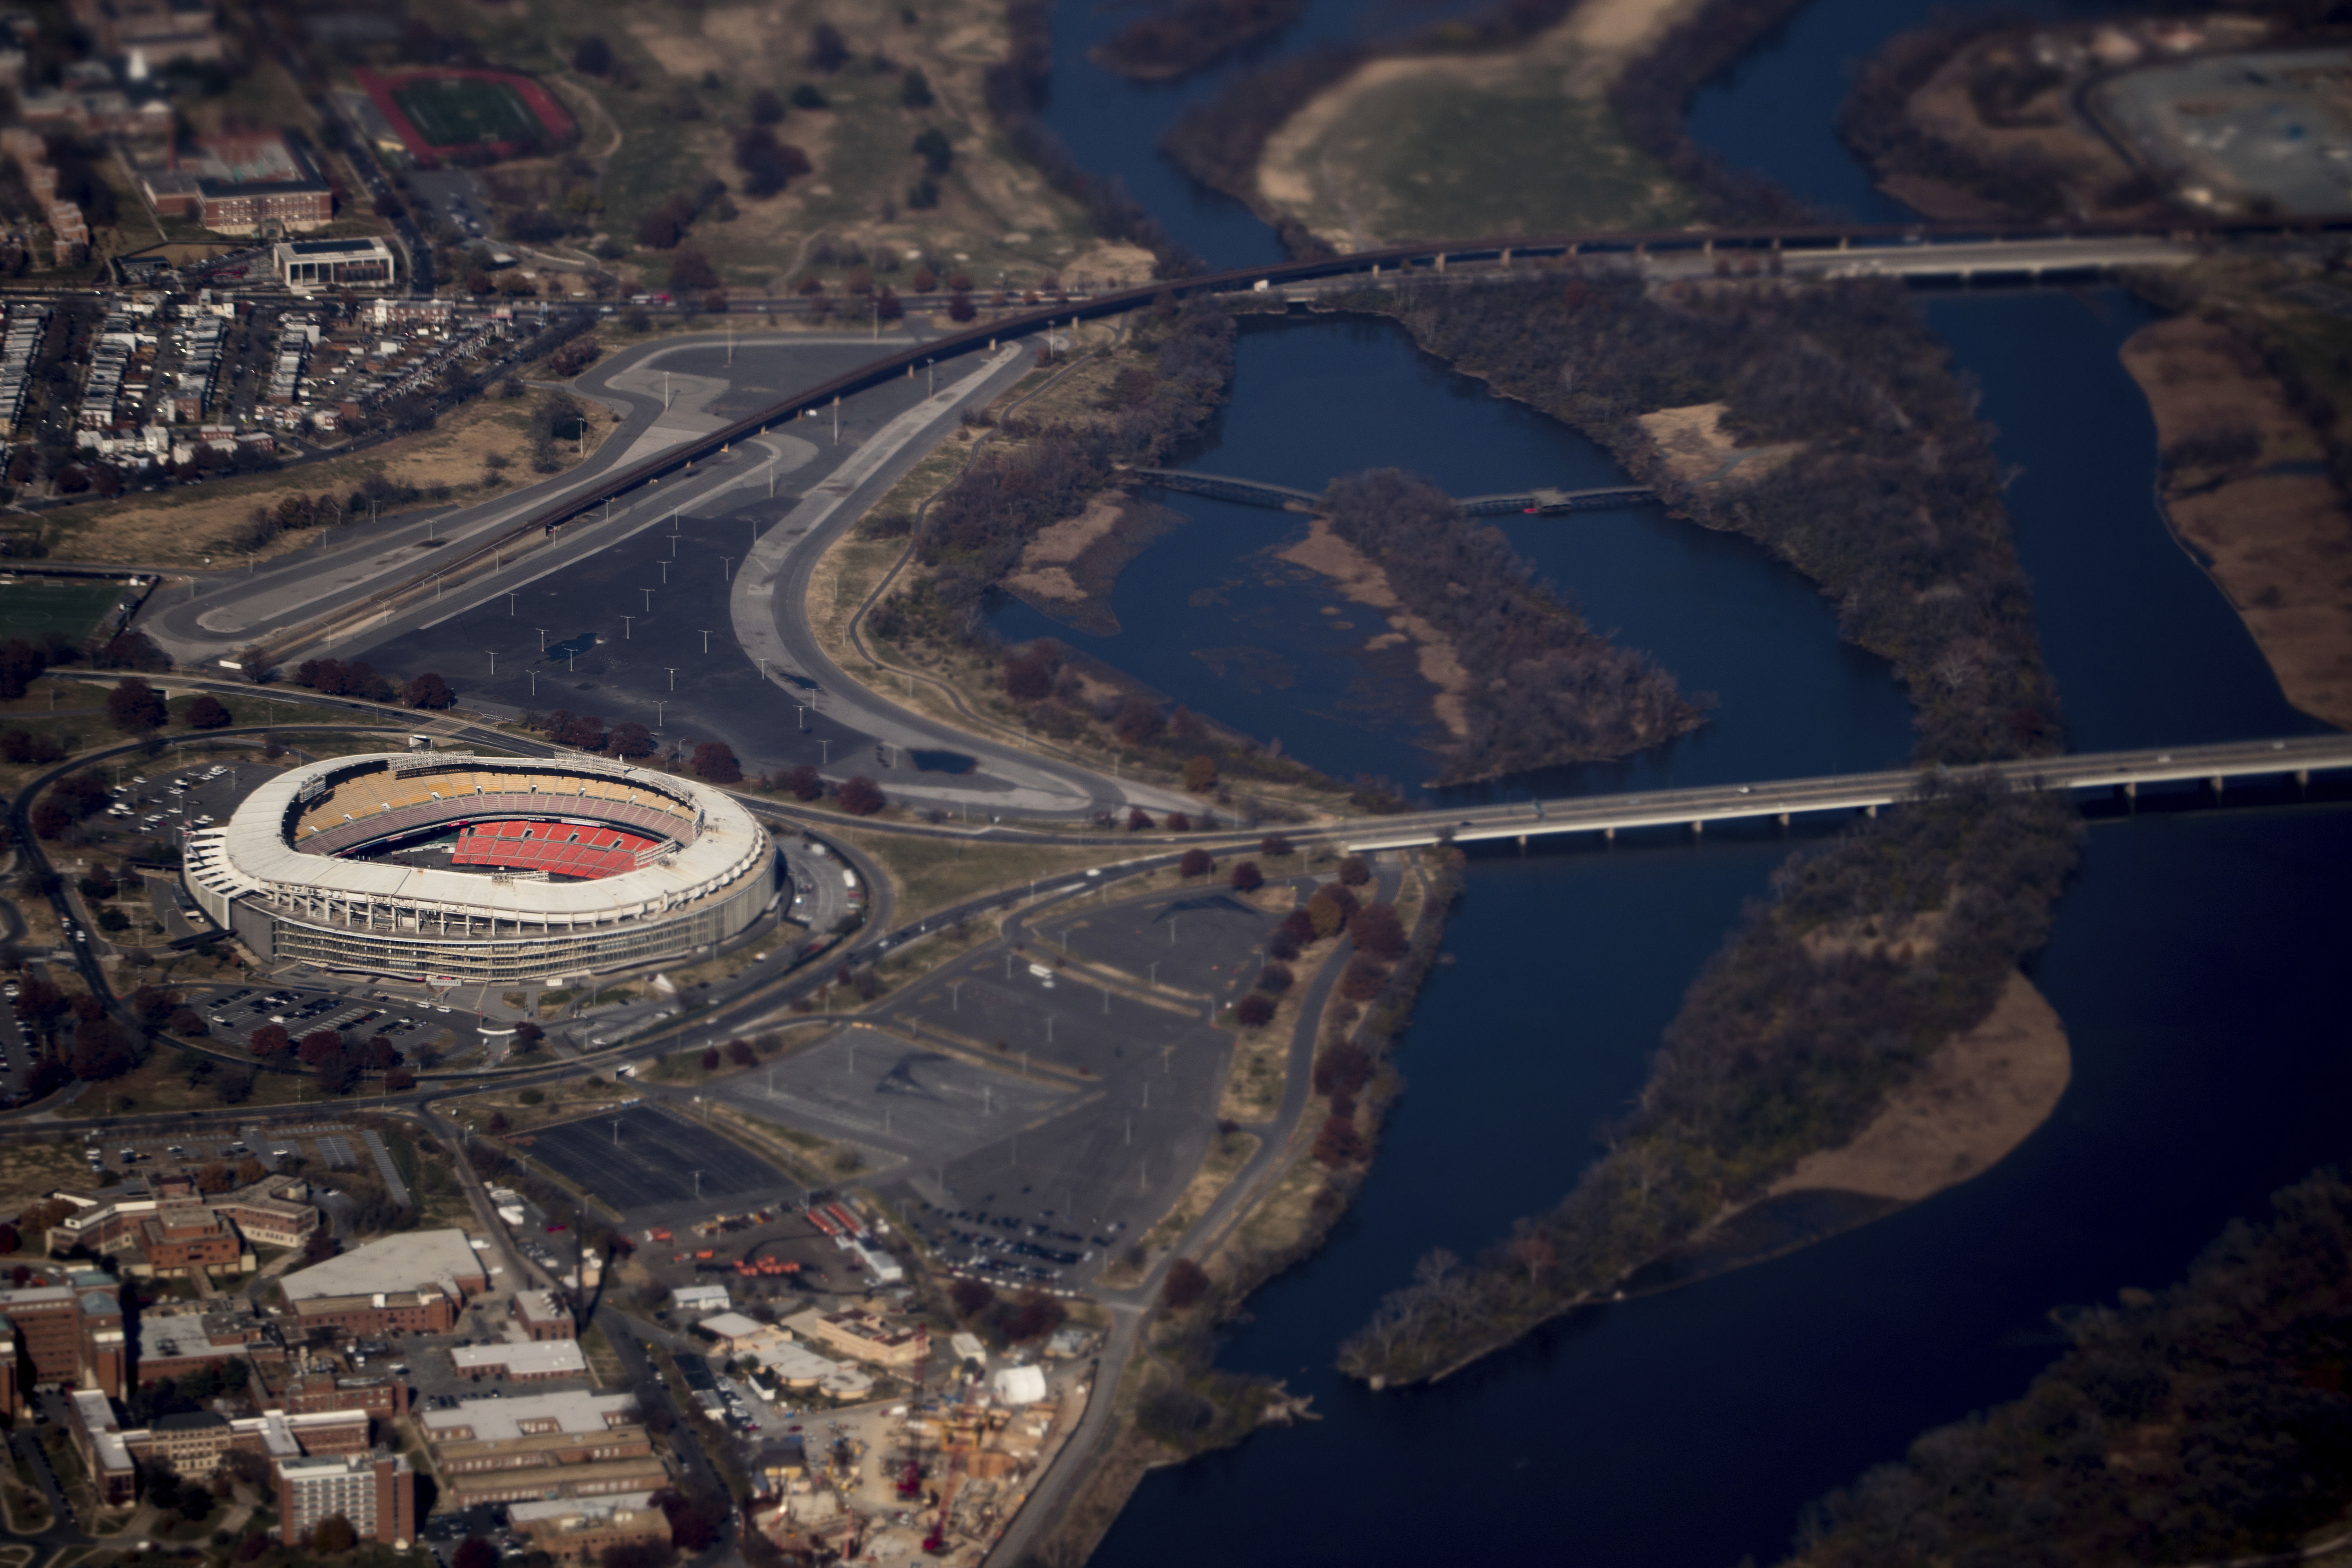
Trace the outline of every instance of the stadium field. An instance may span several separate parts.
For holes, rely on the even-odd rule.
[[[27,637],[52,631],[78,641],[90,634],[102,616],[121,600],[123,585],[111,582],[57,582],[37,580],[0,584],[0,637]]]
[[[415,79],[394,89],[394,100],[429,144],[439,149],[492,143],[528,143],[542,137],[541,121],[514,86],[503,81],[467,77],[438,76]]]

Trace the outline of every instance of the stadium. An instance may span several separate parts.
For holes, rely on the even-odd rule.
[[[751,926],[778,898],[777,852],[765,831],[738,801],[688,781],[585,756],[538,761],[407,752],[344,757],[290,770],[253,792],[225,824],[189,837],[184,875],[199,905],[264,962],[303,961],[329,969],[404,978],[509,981],[633,968],[727,940]]]

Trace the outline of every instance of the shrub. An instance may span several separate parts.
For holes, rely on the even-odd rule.
[[[1213,859],[1206,850],[1196,847],[1186,850],[1181,858],[1179,868],[1181,875],[1188,879],[1205,876],[1214,868]]]
[[[1217,785],[1219,774],[1217,763],[1213,758],[1204,754],[1195,754],[1185,763],[1183,772],[1183,786],[1188,793],[1198,795],[1213,794]]]
[[[1312,1151],[1314,1158],[1328,1167],[1335,1168],[1360,1163],[1367,1154],[1364,1142],[1350,1116],[1335,1113],[1328,1117],[1317,1135]]]
[[[1262,970],[1255,983],[1256,989],[1277,995],[1289,990],[1295,983],[1295,973],[1285,963],[1269,962]]]
[[[697,776],[709,783],[729,784],[740,782],[742,775],[740,763],[730,747],[722,742],[712,741],[699,743],[693,753],[691,767]]]
[[[880,812],[887,804],[883,792],[874,781],[860,775],[845,781],[840,787],[837,798],[842,809],[854,816],[869,816]]]
[[[209,731],[226,727],[233,721],[233,716],[228,709],[211,695],[200,695],[190,703],[186,711],[186,721],[192,729]]]
[[[1350,888],[1363,886],[1370,880],[1371,873],[1368,863],[1360,856],[1350,856],[1342,861],[1339,870],[1339,879],[1345,885]]]
[[[1387,978],[1387,970],[1379,961],[1365,953],[1358,953],[1349,963],[1340,978],[1339,988],[1343,999],[1355,1002],[1366,1002],[1378,995]]]
[[[1171,1264],[1163,1282],[1160,1300],[1172,1310],[1182,1310],[1199,1302],[1209,1290],[1212,1281],[1205,1269],[1192,1258],[1178,1258]]]
[[[1262,993],[1254,991],[1242,998],[1235,1007],[1236,1019],[1242,1026],[1253,1029],[1262,1027],[1273,1019],[1276,1007],[1273,1000]]]

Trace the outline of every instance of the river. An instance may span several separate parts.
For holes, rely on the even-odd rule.
[[[1714,1568],[1784,1553],[1803,1505],[1939,1424],[2018,1394],[2062,1345],[2051,1310],[2173,1280],[2231,1216],[2257,1213],[2269,1191],[2347,1152],[2336,1107],[2352,1083],[2326,983],[2345,932],[2333,891],[2352,870],[2352,811],[2280,801],[2257,809],[2101,821],[2032,976],[2068,1026],[2076,1076],[2055,1117],[1999,1168],[1927,1204],[1776,1261],[1561,1322],[1437,1388],[1370,1395],[1329,1370],[1334,1347],[1432,1247],[1470,1252],[1564,1192],[1594,1152],[1590,1130],[1622,1109],[1689,981],[1789,848],[1766,830],[1482,856],[1400,1059],[1408,1082],[1361,1199],[1321,1254],[1262,1291],[1223,1342],[1223,1364],[1287,1379],[1326,1418],[1147,1479],[1097,1558],[1103,1564],[1350,1564],[1427,1556],[1675,1563]],[[2166,533],[2152,504],[2153,426],[2114,353],[2146,308],[2107,289],[1922,297],[2019,473],[2007,496],[2076,748],[2307,732],[2225,601]],[[1807,584],[1743,542],[1639,511],[1570,522],[1511,520],[1513,541],[1593,619],[1722,703],[1710,726],[1656,756],[1543,781],[1547,790],[1682,783],[1885,765],[1908,750],[1908,711],[1884,665],[1836,641],[1833,615]],[[1114,599],[1121,634],[1071,641],[1328,771],[1419,781],[1416,719],[1328,623],[1329,596],[1264,559],[1297,519],[1171,497],[1186,520],[1130,566]],[[1253,321],[1242,338],[1234,402],[1186,461],[1202,468],[1317,489],[1330,474],[1381,462],[1423,470],[1455,493],[1612,478],[1607,458],[1578,437],[1451,374],[1383,322]],[[1888,216],[1827,131],[1849,65],[1928,6],[1817,0],[1699,95],[1696,129],[1823,206]],[[1066,2],[1057,11],[1055,121],[1100,172],[1120,174],[1186,243],[1220,261],[1272,255],[1271,240],[1234,205],[1182,186],[1150,149],[1160,125],[1218,79],[1139,90],[1081,63],[1083,47],[1118,17]],[[1014,637],[1062,629],[1019,608],[999,621]],[[1309,16],[1328,36],[1355,13],[1322,4]]]

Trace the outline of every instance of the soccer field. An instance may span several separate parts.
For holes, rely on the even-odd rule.
[[[102,615],[120,600],[122,585],[112,582],[68,583],[31,581],[0,584],[0,637],[26,637],[53,631],[78,641],[90,633]]]
[[[394,92],[394,101],[432,147],[457,147],[485,143],[530,142],[542,134],[539,120],[512,86],[504,82],[455,77],[423,79],[405,84]]]

